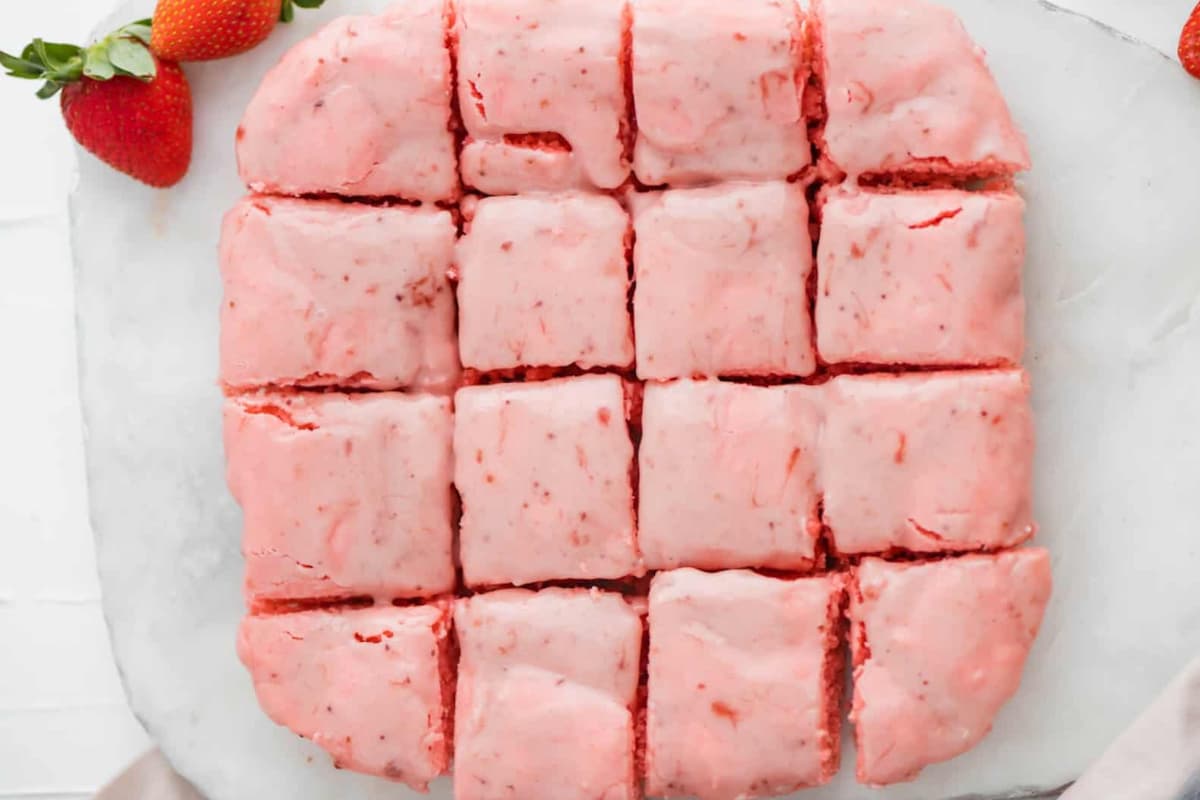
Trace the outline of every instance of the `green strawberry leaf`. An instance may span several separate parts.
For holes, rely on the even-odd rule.
[[[148,18],[125,25],[116,32],[119,36],[136,39],[147,45],[150,45],[152,30],[151,24],[152,20]]]
[[[98,48],[90,48],[86,53],[84,63],[83,74],[92,79],[101,81],[110,79],[115,76],[116,71],[105,50]]]
[[[81,55],[81,48],[71,44],[48,42],[35,38],[33,45],[45,64],[54,69],[61,69]]]
[[[39,79],[43,77],[45,72],[44,67],[40,64],[30,60],[13,56],[0,50],[0,67],[4,68],[7,74],[13,77],[29,79]]]
[[[294,11],[293,0],[282,0],[279,19],[282,23],[290,23],[294,18]]]
[[[154,78],[156,74],[156,65],[148,48],[138,41],[125,38],[113,38],[108,41],[106,52],[107,58],[115,69],[123,74],[146,80]]]
[[[293,0],[296,6],[307,9],[312,9],[321,7],[325,0]]]
[[[41,99],[49,99],[59,92],[63,85],[53,80],[47,80],[39,90],[37,91],[36,96]]]

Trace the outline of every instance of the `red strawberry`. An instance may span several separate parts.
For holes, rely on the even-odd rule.
[[[1200,78],[1200,3],[1193,10],[1183,28],[1178,48],[1178,55],[1186,71],[1194,77]]]
[[[189,85],[183,72],[177,64],[156,60],[157,74],[150,82],[127,76],[118,76],[106,81],[98,81],[87,78],[67,85],[62,91],[61,106],[67,126],[80,145],[111,166],[151,186],[166,187],[179,183],[188,170],[192,148],[192,104]]]
[[[293,5],[314,9],[322,4],[324,0],[158,0],[153,19],[152,50],[161,57],[177,61],[197,61],[217,59],[235,55],[249,50],[267,38],[279,20],[290,21],[294,13]]]
[[[37,96],[47,99],[62,90],[61,107],[68,128],[82,146],[113,167],[151,186],[164,187],[177,183],[188,170],[192,144],[192,104],[189,84],[177,64],[156,59],[147,47],[151,34],[148,20],[128,25],[87,49],[35,39],[18,58],[0,51],[0,65],[13,77],[45,80]]]

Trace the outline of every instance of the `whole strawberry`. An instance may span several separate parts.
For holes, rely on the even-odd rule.
[[[217,59],[235,55],[251,49],[268,37],[278,21],[290,22],[294,14],[294,6],[313,8],[321,6],[324,0],[158,0],[153,19],[152,50],[161,57],[175,61],[199,61]]]
[[[0,65],[13,77],[44,80],[37,96],[48,99],[61,91],[61,109],[68,128],[80,145],[113,167],[153,187],[167,187],[180,181],[189,167],[192,145],[192,101],[187,79],[177,64],[155,58],[147,47],[151,34],[148,20],[129,25],[87,48],[35,39],[18,57],[0,52]]]
[[[1194,77],[1200,78],[1200,4],[1198,4],[1191,13],[1182,31],[1178,49],[1178,55],[1186,71]]]

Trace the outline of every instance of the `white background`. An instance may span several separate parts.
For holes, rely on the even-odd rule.
[[[73,296],[66,199],[73,182],[74,156],[54,102],[40,103],[32,96],[37,85],[5,78],[0,81],[0,315],[0,360],[5,376],[0,394],[0,800],[77,800],[88,796],[149,745],[147,738],[127,708],[112,661],[101,611],[86,505],[81,428],[76,381]],[[93,24],[117,4],[114,0],[5,1],[0,12],[0,49],[16,52],[36,34],[52,40],[83,42]],[[1173,54],[1178,31],[1194,0],[1057,0]]]

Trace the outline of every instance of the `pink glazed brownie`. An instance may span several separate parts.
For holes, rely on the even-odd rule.
[[[610,196],[569,193],[482,198],[475,207],[457,251],[460,350],[463,365],[483,371],[503,370],[526,366],[628,367],[634,360],[632,325],[628,308],[630,221],[620,204]]]
[[[464,182],[486,194],[592,187],[613,190],[629,176],[625,82],[625,4],[615,0],[457,0],[458,101],[467,134],[461,157]]]
[[[899,551],[934,553],[1010,547],[1027,540],[1035,531],[1031,513],[1033,433],[1028,377],[1020,370],[835,377],[827,387],[826,425],[821,441],[820,470],[824,496],[824,517],[836,552],[845,555]]]
[[[813,0],[815,69],[824,86],[826,113],[823,136],[823,155],[833,168],[853,178],[889,173],[913,176],[981,177],[1006,175],[1030,168],[1029,151],[984,60],[984,54],[967,33],[958,17],[950,10],[926,0]]]
[[[637,333],[637,374],[642,379],[714,376],[807,376],[816,368],[807,290],[813,259],[807,206],[803,186],[780,181],[757,184],[728,183],[706,188],[682,189],[633,196],[633,207],[636,236],[634,314]]]
[[[228,484],[244,515],[243,550],[246,561],[246,594],[251,607],[270,606],[286,601],[342,598],[369,595],[381,598],[430,596],[452,590],[456,581],[452,552],[452,424],[449,398],[392,394],[282,394],[260,393],[226,400],[224,429]]]
[[[689,569],[656,574],[649,593],[649,664],[647,717],[646,790],[651,796],[694,796],[706,800],[742,800],[783,794],[828,782],[838,769],[842,662],[839,648],[844,577],[840,575],[784,580],[739,570],[712,574]]]
[[[462,499],[460,550],[464,581],[470,586],[519,585],[557,579],[615,579],[643,572],[636,542],[632,488],[633,446],[627,424],[626,395],[622,379],[612,375],[590,375],[536,383],[487,385],[462,388],[457,394],[454,438],[455,482]]]
[[[634,171],[642,184],[681,186],[720,180],[756,180],[787,177],[803,170],[812,160],[800,98],[807,78],[800,7],[792,0],[742,0],[736,3],[717,0],[633,0],[632,57],[633,94],[638,131],[634,150]]]
[[[454,784],[456,800],[641,800],[635,764],[635,715],[643,626],[639,613],[619,595],[591,589],[545,589],[537,592],[512,589],[462,599],[456,602],[455,619],[460,648],[455,725]]]
[[[237,652],[251,674],[260,705],[272,720],[313,741],[332,755],[335,766],[388,778],[424,791],[430,781],[448,771],[451,744],[451,704],[453,699],[454,667],[449,639],[450,615],[445,603],[408,607],[383,606],[341,611],[315,611],[244,618],[240,627]]]
[[[924,766],[954,757],[972,748],[989,732],[997,712],[1017,690],[1025,662],[1037,634],[1051,590],[1051,561],[1046,550],[1029,548],[992,555],[976,555],[920,564],[891,563],[869,557],[855,570],[850,610],[852,655],[855,666],[852,712],[858,755],[857,775],[861,782],[878,785],[913,779]]]
[[[263,80],[243,118],[237,133],[237,157],[242,180],[255,192],[290,195],[327,194],[401,198],[418,201],[450,201],[460,194],[451,111],[451,61],[447,42],[448,8],[444,0],[403,0],[379,16],[344,16],[293,47]]]
[[[1025,250],[1024,203],[1016,193],[946,190],[888,193],[835,190],[823,205],[821,234],[817,257],[816,331],[821,358],[827,363],[894,364],[946,366],[1018,364],[1023,350],[1024,305],[1021,278]]]
[[[649,384],[645,390],[640,451],[639,540],[648,569],[668,569],[687,566],[709,569],[763,567],[787,570],[808,570],[814,565],[821,526],[818,509],[817,450],[822,418],[822,387],[798,386],[763,387],[712,381],[680,381],[668,384]]]
[[[338,202],[248,196],[226,214],[220,248],[224,298],[221,309],[221,380],[227,387],[242,389],[265,385],[324,386],[382,389],[407,387],[448,393],[459,377],[453,292],[446,274],[451,265],[457,229],[449,212],[430,208],[384,207]]]

